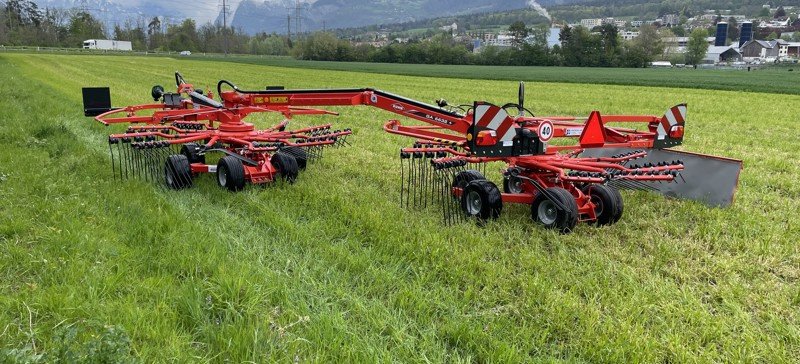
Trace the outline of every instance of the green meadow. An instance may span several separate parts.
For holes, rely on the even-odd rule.
[[[615,84],[612,70],[608,78],[580,80],[573,71],[553,68],[550,78],[527,83],[529,108],[540,115],[585,115],[595,109],[608,114],[660,114],[677,103],[688,102],[689,112],[684,150],[742,159],[744,165],[734,206],[722,209],[641,192],[623,191],[626,212],[619,224],[600,228],[580,224],[569,236],[542,229],[531,221],[529,206],[507,205],[500,219],[482,227],[468,223],[446,226],[435,211],[400,207],[398,150],[414,141],[383,132],[382,124],[396,115],[369,108],[332,108],[342,115],[297,117],[292,127],[332,122],[336,128],[353,127],[352,146],[329,150],[291,185],[284,183],[232,193],[218,187],[213,176],[200,176],[192,189],[172,192],[143,181],[113,179],[106,137],[125,126],[103,126],[82,115],[82,86],[111,86],[114,106],[147,103],[152,85],[172,86],[176,69],[203,90],[224,78],[248,90],[279,84],[292,88],[373,87],[428,102],[443,97],[454,104],[483,100],[500,104],[516,100],[518,78],[481,75],[435,73],[429,77],[174,58],[21,54],[0,54],[0,279],[0,362],[735,362],[776,363],[800,361],[800,212],[799,118],[800,95],[697,89],[687,81],[668,88]],[[730,84],[727,89],[757,91],[755,85],[785,85],[785,77]],[[276,123],[275,115],[253,118],[260,127]],[[403,73],[406,66],[386,65],[388,73]]]
[[[287,57],[253,56],[234,56],[211,55],[192,57],[193,59],[298,68],[362,72],[415,76],[468,79],[594,84],[689,88],[698,89],[742,91],[788,94],[800,94],[800,65],[792,64],[760,67],[753,67],[751,71],[728,69],[654,68],[637,69],[623,68],[536,67],[410,64],[315,61],[298,60]],[[431,86],[423,83],[417,86],[423,88]]]

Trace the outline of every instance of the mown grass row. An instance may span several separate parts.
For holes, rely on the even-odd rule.
[[[176,68],[203,89],[223,77],[249,89],[277,83],[299,87],[376,87],[423,100],[445,97],[455,103],[484,98],[497,103],[515,99],[515,82],[420,78],[179,60],[84,56],[2,56],[0,72],[7,81],[0,93],[3,122],[0,139],[6,147],[0,154],[0,214],[0,356],[51,359],[102,354],[113,362],[135,357],[145,361],[455,361],[723,361],[788,362],[800,355],[798,220],[799,187],[792,181],[800,172],[794,157],[796,115],[784,108],[741,109],[738,105],[797,104],[800,97],[730,92],[538,83],[529,85],[531,107],[537,114],[586,114],[595,108],[607,113],[658,113],[677,102],[690,102],[686,149],[746,160],[736,204],[729,209],[710,209],[696,203],[666,200],[649,194],[625,192],[626,215],[619,225],[598,229],[583,225],[566,237],[533,226],[523,206],[507,206],[501,219],[482,228],[468,224],[444,227],[435,212],[399,208],[397,150],[412,141],[383,133],[380,125],[393,115],[366,108],[342,108],[334,124],[354,128],[353,147],[331,150],[321,162],[311,165],[295,184],[249,189],[235,195],[218,188],[210,176],[201,177],[193,190],[172,193],[139,181],[115,181],[111,175],[104,136],[120,127],[104,128],[81,116],[80,86],[111,85],[115,105],[145,102],[153,83],[168,85]],[[297,126],[325,122],[325,117],[297,119]]]

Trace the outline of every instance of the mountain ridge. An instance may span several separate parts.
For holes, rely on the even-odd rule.
[[[249,34],[262,33],[286,33],[290,16],[292,33],[297,32],[297,15],[300,14],[300,32],[339,28],[345,28],[406,22],[448,16],[519,9],[540,5],[549,6],[586,0],[545,0],[537,2],[529,0],[511,0],[500,2],[492,0],[372,0],[307,0],[300,2],[300,11],[296,10],[297,0],[226,0],[228,5],[228,24]],[[164,24],[176,24],[187,18],[192,18],[199,25],[211,22],[222,22],[220,0],[200,0],[192,2],[190,6],[180,3],[151,0],[33,0],[41,8],[81,8],[84,3],[91,14],[101,20],[110,29],[115,25],[145,21],[157,16],[165,20]]]

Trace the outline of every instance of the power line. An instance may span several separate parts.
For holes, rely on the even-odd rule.
[[[100,8],[91,8],[90,9],[88,0],[81,0],[80,4],[78,8],[81,12],[89,14],[91,10],[92,11],[98,11],[103,12],[104,10]]]
[[[301,34],[301,17],[300,13],[301,9],[299,0],[296,1],[295,12],[295,20],[296,24],[295,31],[298,36]]]
[[[305,8],[308,4],[299,0],[296,0],[296,3],[294,7],[286,7],[287,13],[287,36],[291,39],[291,30],[292,16],[294,19],[295,27],[294,32],[297,38],[302,34],[302,20],[304,19],[308,20],[309,19],[302,14],[307,10]]]
[[[227,21],[227,16],[229,11],[229,7],[227,4],[226,0],[222,0],[221,10],[223,17],[223,46],[224,54],[227,55],[228,53],[228,42]]]

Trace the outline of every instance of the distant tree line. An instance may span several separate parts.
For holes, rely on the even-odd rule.
[[[331,33],[318,32],[306,37],[291,52],[296,58],[308,60],[337,61],[351,61],[393,63],[454,64],[533,66],[617,67],[644,67],[663,54],[664,46],[660,36],[653,27],[643,27],[639,37],[626,43],[622,40],[616,27],[608,25],[596,28],[594,32],[582,27],[565,27],[560,34],[561,44],[550,48],[547,43],[547,26],[528,28],[521,22],[515,22],[508,29],[513,36],[512,47],[483,46],[480,52],[473,52],[472,45],[459,42],[448,34],[439,34],[429,39],[391,44],[381,47],[374,47],[368,44],[353,45],[350,41],[339,39]]]
[[[507,11],[475,13],[425,19],[393,24],[370,25],[362,27],[339,29],[332,31],[338,36],[344,38],[362,40],[371,33],[382,31],[403,36],[428,38],[438,33],[438,28],[456,23],[459,31],[478,32],[488,29],[495,29],[501,26],[506,26],[515,22],[521,22],[529,24],[547,24],[551,22],[533,9],[519,9]]]
[[[4,5],[0,6],[0,44],[7,45],[54,46],[76,46],[86,39],[95,38],[103,34],[103,25],[88,14],[80,12],[73,12],[60,9],[41,9],[33,1],[15,0],[8,0]]]
[[[164,25],[158,17],[147,21],[127,22],[107,30],[103,23],[89,13],[73,9],[43,9],[31,0],[8,0],[4,5],[0,3],[0,45],[24,46],[61,47],[73,48],[82,46],[83,41],[89,39],[111,39],[131,41],[134,50],[165,51],[184,51],[218,53],[228,52],[242,54],[288,55],[290,47],[286,37],[273,34],[259,34],[251,36],[238,30],[216,24],[206,24],[199,27],[190,18],[177,25]]]

